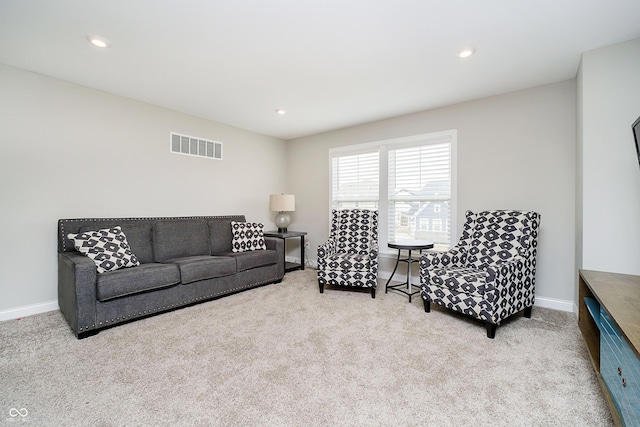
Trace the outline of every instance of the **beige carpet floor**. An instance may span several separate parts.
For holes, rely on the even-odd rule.
[[[518,315],[498,328],[495,340],[488,339],[482,324],[437,308],[426,314],[418,297],[411,304],[404,295],[379,288],[375,300],[367,293],[327,289],[320,295],[313,269],[288,273],[281,284],[270,285],[112,328],[86,339],[77,341],[58,310],[0,323],[0,425],[75,426],[607,426],[613,423],[595,377],[574,314],[534,307],[531,320]]]

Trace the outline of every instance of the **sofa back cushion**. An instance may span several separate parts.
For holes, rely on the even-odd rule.
[[[58,222],[58,252],[64,252],[75,251],[74,243],[68,237],[69,234],[73,234],[82,233],[120,226],[126,236],[131,250],[141,263],[149,263],[154,262],[152,243],[152,222],[147,218],[84,218],[80,219],[60,219]]]
[[[171,259],[210,254],[209,245],[209,228],[206,221],[202,219],[181,218],[179,219],[165,219],[156,221],[153,226],[153,248],[156,262],[162,262]]]
[[[233,236],[231,222],[245,222],[245,215],[236,215],[234,216],[214,217],[208,218],[209,236],[209,242],[211,253],[212,255],[223,253],[232,252],[232,240]]]
[[[127,239],[132,252],[137,258],[140,263],[150,263],[154,262],[152,243],[152,224],[148,222],[138,221],[134,221],[132,222],[126,222],[122,224],[115,224],[120,226]],[[112,225],[98,226],[94,225],[81,227],[80,232],[82,233],[90,231],[95,231],[99,229],[114,226]]]
[[[230,215],[226,216],[170,217],[120,218],[92,218],[58,219],[58,252],[64,252],[75,251],[73,242],[68,238],[68,234],[96,230],[120,225],[126,235],[132,251],[142,264],[186,256],[193,256],[210,254],[231,253],[232,249],[232,238],[231,221],[242,222],[246,221],[245,215]],[[194,230],[183,230],[175,240],[170,236],[168,243],[166,238],[167,234],[172,234],[171,228],[179,227],[183,224],[196,222]],[[160,228],[160,235],[156,235],[154,228],[157,223],[161,223]],[[185,237],[185,233],[194,235],[195,240],[189,241],[190,237]],[[184,245],[187,250],[183,248],[171,248],[179,244]],[[160,254],[154,254],[156,247],[162,249]],[[191,229],[193,224],[181,226]],[[192,255],[186,255],[174,256],[175,253]]]

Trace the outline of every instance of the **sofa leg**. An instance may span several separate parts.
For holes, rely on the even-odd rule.
[[[425,312],[429,313],[430,311],[430,300],[428,299],[423,299],[424,306]]]
[[[375,287],[371,287],[371,296],[374,300],[375,298]]]
[[[532,314],[532,306],[531,306],[524,309],[524,317],[529,318],[531,318]]]
[[[494,339],[495,337],[496,329],[497,325],[489,322],[488,321],[486,325],[487,327],[487,337],[491,339]]]
[[[94,329],[92,330],[86,331],[78,334],[77,337],[78,340],[83,339],[96,335],[100,332],[100,329]]]
[[[319,289],[321,294],[323,293],[324,289],[324,284],[319,282]]]

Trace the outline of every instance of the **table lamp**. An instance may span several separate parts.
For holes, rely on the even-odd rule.
[[[278,228],[278,233],[287,233],[287,228],[290,222],[290,216],[287,212],[295,211],[295,196],[290,194],[272,194],[270,197],[270,210],[273,211],[278,212],[275,217],[275,223]]]

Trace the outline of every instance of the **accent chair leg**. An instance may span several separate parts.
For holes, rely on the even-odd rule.
[[[321,294],[323,293],[324,289],[324,284],[319,282],[319,289]]]
[[[430,311],[430,300],[426,299],[423,299],[424,306],[425,312],[429,313]]]
[[[532,306],[531,306],[524,309],[524,317],[529,318],[531,318],[532,314]]]
[[[491,339],[494,339],[495,337],[496,329],[497,325],[489,322],[488,321],[486,325],[487,327],[487,337]]]
[[[375,298],[375,289],[376,291],[375,287],[371,287],[371,296],[374,300]]]

